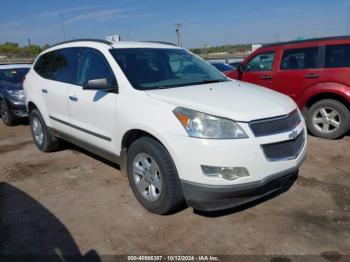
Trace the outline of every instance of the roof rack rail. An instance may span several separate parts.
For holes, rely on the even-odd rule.
[[[49,48],[64,44],[78,42],[86,41],[93,42],[101,43],[109,45],[112,45],[113,43],[107,40],[97,39],[73,39],[75,40],[71,40],[58,43],[51,46]]]
[[[315,38],[300,40],[287,41],[283,42],[279,42],[273,43],[263,44],[263,47],[269,47],[283,45],[293,44],[309,42],[316,41],[320,41],[335,40],[339,40],[350,39],[350,35],[345,35],[343,36],[337,36],[329,37]]]
[[[175,44],[170,42],[160,41],[141,41],[139,42],[153,43],[165,44],[167,45],[178,46]]]

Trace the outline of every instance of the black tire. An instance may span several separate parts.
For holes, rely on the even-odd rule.
[[[350,129],[350,113],[348,108],[342,103],[338,101],[330,99],[324,99],[326,100],[321,100],[312,105],[306,112],[306,121],[309,132],[313,135],[317,137],[328,139],[337,139],[345,135]],[[339,117],[338,118],[340,123],[338,128],[335,128],[329,132],[322,132],[314,123],[313,118],[316,113],[323,108],[332,109],[338,112]]]
[[[184,199],[180,180],[178,176],[176,168],[170,155],[163,145],[154,139],[147,137],[142,137],[133,142],[128,151],[127,160],[127,170],[129,182],[134,194],[139,202],[142,204],[145,209],[153,213],[163,215],[173,213],[179,210],[184,204]],[[159,198],[155,201],[149,201],[138,190],[133,172],[134,170],[133,165],[135,157],[140,154],[146,154],[152,157],[156,162],[159,168],[162,188]]]
[[[57,150],[59,147],[59,140],[52,135],[47,127],[43,118],[40,113],[37,109],[35,109],[30,112],[29,122],[30,121],[31,130],[34,142],[36,144],[37,148],[43,152],[51,152]],[[41,144],[36,138],[34,132],[33,125],[34,121],[39,121],[42,128],[42,135],[43,133],[42,139],[43,137]]]
[[[7,126],[11,126],[15,125],[15,118],[14,118],[9,110],[7,105],[5,101],[3,100],[1,100],[0,103],[0,112],[3,123]]]

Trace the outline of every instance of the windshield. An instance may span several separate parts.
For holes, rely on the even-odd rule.
[[[0,70],[0,82],[19,83],[22,81],[24,76],[28,73],[29,69],[30,68],[19,68],[15,69],[8,69]]]
[[[127,49],[112,49],[111,52],[113,56],[134,88],[141,90],[146,90],[167,88],[202,84],[207,83],[229,81],[223,74],[212,66],[183,49],[136,48],[129,48]]]

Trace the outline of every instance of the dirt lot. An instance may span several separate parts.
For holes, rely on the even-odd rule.
[[[287,192],[272,199],[237,209],[216,213],[200,213],[188,208],[169,216],[159,216],[150,214],[139,205],[129,188],[127,178],[120,175],[118,168],[72,146],[60,152],[45,154],[38,151],[32,142],[29,127],[25,125],[9,128],[0,123],[0,254],[26,253],[59,254],[129,254],[262,254],[282,255],[303,254],[321,255],[321,261],[346,261],[350,252],[350,135],[338,141],[326,141],[310,137],[308,158],[300,171],[300,176],[295,185]]]

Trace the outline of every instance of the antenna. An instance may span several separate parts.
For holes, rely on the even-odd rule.
[[[180,37],[181,39],[181,30],[180,32],[182,24],[178,23],[174,25],[176,26],[177,45],[180,46],[181,46]]]
[[[64,24],[63,15],[64,14],[60,13],[61,24],[62,26],[63,38],[64,42],[66,39],[66,35],[65,28]]]

